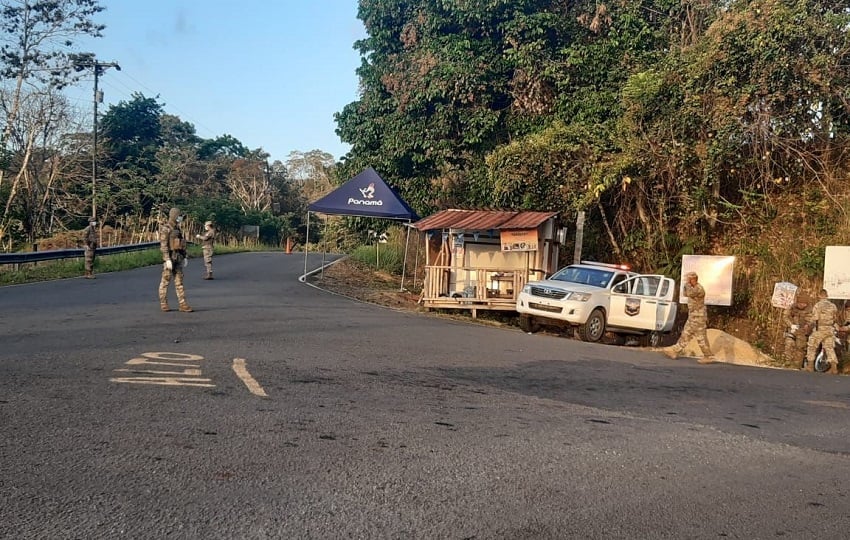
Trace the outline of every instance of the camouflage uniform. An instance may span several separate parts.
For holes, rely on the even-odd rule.
[[[159,288],[159,298],[162,311],[170,311],[167,300],[168,283],[174,278],[175,288],[179,304],[179,310],[185,312],[191,312],[192,308],[186,303],[183,281],[183,269],[187,261],[186,244],[178,223],[179,209],[173,207],[169,213],[168,221],[160,225],[159,232],[160,247],[164,263]]]
[[[783,311],[782,319],[786,327],[784,353],[786,362],[796,368],[802,368],[806,355],[808,334],[807,330],[810,316],[812,309],[807,297],[798,297],[797,301],[791,306]]]
[[[208,280],[214,279],[212,273],[212,259],[216,234],[212,222],[208,221],[204,223],[205,229],[205,233],[196,235],[197,239],[201,240],[202,245],[203,257],[206,270],[206,274],[203,279]]]
[[[83,231],[84,254],[85,264],[85,277],[88,279],[94,279],[93,267],[95,256],[95,252],[98,246],[97,237],[97,225],[96,221],[91,221],[87,227]]]
[[[816,325],[808,340],[806,355],[807,364],[806,369],[810,371],[814,371],[814,361],[819,345],[824,348],[829,363],[831,372],[837,372],[838,359],[835,353],[834,338],[833,332],[837,313],[837,307],[825,297],[825,293],[822,293],[820,301],[815,304],[809,317],[809,323]]]
[[[696,280],[696,274],[690,274],[694,279],[694,284],[686,283],[684,287],[684,294],[688,299],[688,316],[680,337],[676,344],[664,352],[671,358],[676,358],[694,337],[695,337],[705,359],[700,359],[700,363],[709,363],[715,360],[708,343],[707,334],[707,312],[705,304],[705,290]]]

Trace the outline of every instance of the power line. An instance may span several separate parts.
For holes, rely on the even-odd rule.
[[[127,73],[126,69],[119,72],[112,72],[110,76],[99,79],[100,86],[113,90],[123,99],[117,101],[130,101],[133,93],[140,92],[150,97],[155,97],[159,101],[165,101],[165,112],[176,115],[182,120],[190,123],[198,129],[207,133],[210,138],[222,135],[216,132],[208,126],[204,125],[192,118],[184,111],[170,103],[161,93],[154,90]],[[77,97],[71,98],[66,92],[66,97],[79,104],[91,104],[91,98]],[[93,76],[89,77],[82,77],[74,87],[83,90],[82,83],[86,82],[91,83]],[[108,101],[116,101],[111,99]]]

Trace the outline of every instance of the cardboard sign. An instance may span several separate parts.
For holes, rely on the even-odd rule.
[[[500,238],[502,251],[536,251],[538,248],[538,236],[537,229],[526,229],[524,230],[504,230],[500,231]]]
[[[791,307],[795,302],[798,287],[792,283],[788,282],[777,282],[774,287],[774,291],[771,300],[771,306],[785,309]]]

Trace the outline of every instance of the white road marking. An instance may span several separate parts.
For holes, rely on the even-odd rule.
[[[211,384],[211,379],[199,378],[165,377],[130,377],[126,378],[110,378],[110,382],[137,384],[147,384],[171,386],[185,386],[208,387],[215,387],[215,384]]]
[[[143,353],[142,356],[148,358],[156,360],[169,361],[183,360],[186,361],[202,361],[205,357],[198,355],[182,353],[162,352],[149,352],[147,353]]]
[[[268,397],[266,393],[256,380],[251,375],[247,370],[246,365],[246,360],[241,358],[233,358],[233,369],[236,374],[244,383],[252,394],[262,397]]]
[[[185,369],[179,372],[171,371],[161,371],[153,370],[133,369],[122,368],[118,369],[115,369],[116,372],[127,372],[137,374],[169,375],[184,375],[187,377],[199,377],[202,373],[200,369],[190,368]]]
[[[112,371],[140,375],[135,377],[119,377],[109,378],[110,382],[118,383],[175,386],[215,387],[210,378],[200,378],[202,373],[198,362],[204,360],[203,356],[191,354],[166,352],[148,352],[125,363],[130,368],[120,368]],[[170,367],[179,369],[169,370],[163,370]],[[151,377],[142,375],[160,375]],[[148,367],[153,369],[143,369]]]
[[[193,364],[170,362],[162,362],[152,361],[146,358],[134,358],[125,363],[128,365],[142,365],[163,366],[180,367],[193,368],[197,366],[197,364]]]

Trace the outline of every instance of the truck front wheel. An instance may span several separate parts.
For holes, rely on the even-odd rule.
[[[578,327],[578,333],[581,340],[588,342],[598,342],[602,337],[604,335],[606,323],[604,313],[600,308],[596,308],[591,313],[586,322]]]
[[[528,315],[520,315],[519,320],[519,325],[522,331],[529,333],[534,333],[540,330],[540,326],[534,319],[534,318]]]

